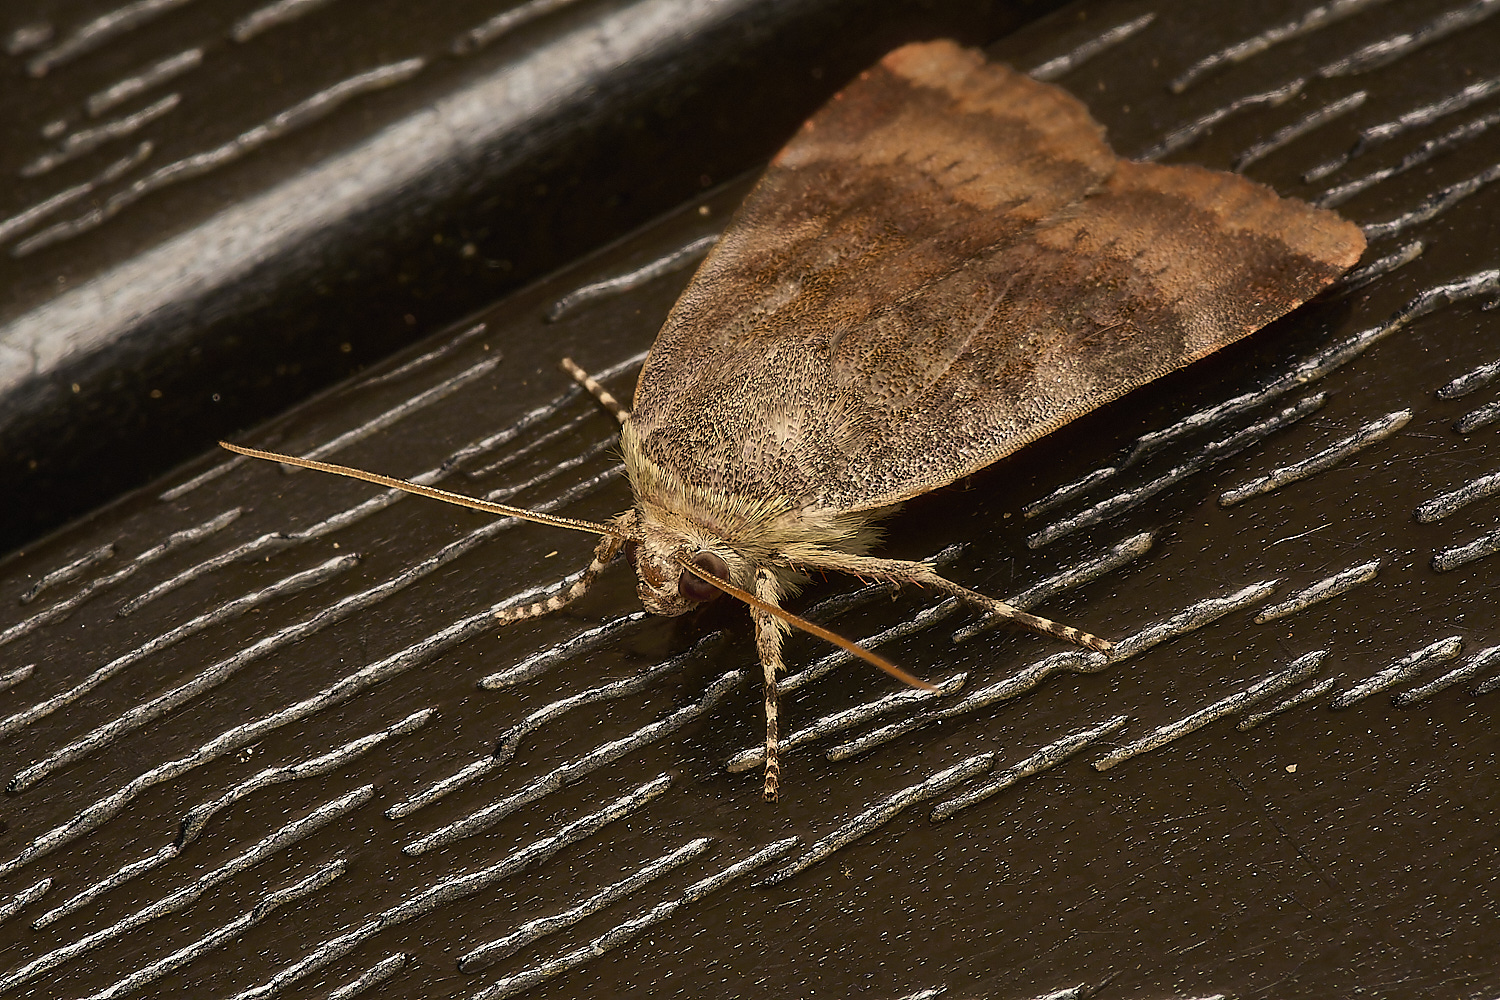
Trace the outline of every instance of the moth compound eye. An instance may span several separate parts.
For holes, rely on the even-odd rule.
[[[638,548],[637,543],[633,541],[626,541],[623,548],[625,557],[628,561],[633,569],[638,568],[638,556],[637,552]]]
[[[723,592],[685,569],[679,577],[678,586],[679,594],[686,599],[699,602],[711,600],[719,596]],[[694,556],[691,561],[695,567],[713,576],[728,581],[729,569],[724,560],[713,553],[703,552]]]

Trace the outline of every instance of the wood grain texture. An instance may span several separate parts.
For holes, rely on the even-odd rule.
[[[976,471],[1096,407],[1257,330],[1313,295],[1358,260],[1365,242],[1357,226],[1240,177],[1196,167],[1136,163],[1114,155],[1084,105],[1065,93],[944,40],[901,47],[836,95],[778,155],[670,314],[639,380],[632,417],[646,458],[681,478],[751,502],[810,511],[869,511],[900,502]]]

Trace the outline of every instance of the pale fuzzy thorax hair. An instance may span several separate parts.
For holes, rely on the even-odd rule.
[[[774,568],[789,586],[802,578],[799,569],[828,565],[831,555],[864,555],[880,538],[874,522],[892,513],[894,508],[855,512],[797,507],[789,500],[745,497],[727,493],[706,484],[690,482],[647,458],[636,430],[628,421],[622,429],[621,445],[624,461],[638,504],[638,529],[646,533],[653,529],[680,538],[685,551],[716,551],[730,563],[736,585],[746,586],[756,565]],[[727,549],[739,558],[729,559]]]

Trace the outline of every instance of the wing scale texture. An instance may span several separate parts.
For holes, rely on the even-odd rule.
[[[1310,298],[1358,259],[1365,243],[1357,226],[1241,177],[1191,166],[1142,164],[1116,157],[1084,106],[1067,94],[947,41],[900,48],[836,95],[776,157],[670,314],[639,379],[632,418],[646,456],[666,470],[721,493],[793,509],[856,511],[882,507],[953,482],[1138,386],[1243,337]]]

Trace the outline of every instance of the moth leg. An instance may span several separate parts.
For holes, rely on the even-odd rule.
[[[969,603],[993,615],[1014,621],[1035,631],[1060,638],[1102,653],[1113,651],[1113,643],[1088,633],[1021,610],[999,600],[969,589],[942,577],[925,562],[885,559],[828,552],[826,559],[822,555],[814,562],[802,564],[808,568],[831,569],[866,577],[879,577],[895,582],[928,586]]]
[[[779,702],[778,676],[783,671],[782,644],[788,626],[779,619],[767,613],[752,609],[751,614],[755,625],[757,650],[763,667],[766,727],[763,798],[769,802],[777,800],[780,773],[778,728]],[[755,594],[763,601],[778,607],[782,595],[780,583],[773,571],[764,567],[756,569]]]
[[[609,391],[569,358],[563,358],[560,362],[561,367],[569,374],[623,425],[630,419],[630,414]]]
[[[623,548],[624,539],[611,535],[605,535],[600,538],[592,560],[579,579],[569,586],[554,593],[543,601],[495,612],[494,617],[504,624],[528,618],[541,616],[558,610],[585,594],[608,564],[614,560]]]

